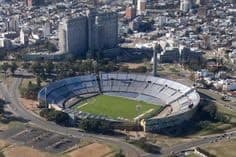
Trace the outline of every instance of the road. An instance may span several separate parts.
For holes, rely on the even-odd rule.
[[[234,97],[229,98],[232,100],[230,101],[224,101],[221,99],[222,95],[221,95],[215,91],[212,90],[202,89],[199,88],[198,91],[199,92],[206,95],[211,97],[213,99],[209,101],[212,101],[216,103],[216,104],[221,105],[228,108],[230,110],[236,110],[236,98]]]
[[[212,135],[211,135],[203,137],[201,137],[201,139],[186,143],[180,144],[177,145],[167,149],[163,150],[163,154],[167,154],[171,152],[173,152],[177,153],[182,151],[183,150],[189,149],[193,147],[196,147],[201,146],[207,144],[214,143],[222,141],[225,141],[229,139],[236,139],[236,131],[232,131],[230,132],[222,134]]]
[[[60,134],[73,137],[76,138],[86,138],[94,140],[102,141],[106,143],[115,145],[119,147],[123,150],[127,157],[157,157],[158,155],[149,154],[130,144],[126,143],[124,139],[121,139],[114,137],[102,135],[98,135],[86,133],[82,133],[77,130],[78,129],[73,128],[69,128],[60,126],[52,122],[49,122],[36,115],[30,111],[26,110],[19,101],[19,93],[18,88],[21,82],[21,78],[14,78],[12,83],[11,83],[10,87],[7,88],[3,83],[0,83],[0,92],[6,100],[7,102],[8,100],[11,111],[18,116],[23,118],[29,121],[29,123],[33,125],[42,129]],[[215,142],[226,139],[229,135],[231,139],[236,137],[236,131],[231,131],[226,134],[210,135],[211,136],[202,137],[201,139],[186,143],[182,144],[178,144],[172,147],[162,149],[162,154],[168,154],[171,152],[180,152],[184,150],[210,143]]]
[[[88,139],[102,141],[109,144],[115,145],[122,149],[125,154],[130,157],[136,157],[147,156],[148,154],[139,149],[132,145],[127,143],[122,139],[120,139],[109,136],[84,133],[79,132],[77,129],[73,128],[63,127],[56,124],[52,122],[47,121],[37,116],[31,112],[25,109],[22,105],[18,100],[19,96],[18,88],[21,82],[21,78],[14,78],[12,83],[11,83],[10,87],[7,88],[3,83],[0,83],[0,91],[2,95],[5,99],[5,101],[9,102],[9,106],[11,110],[16,116],[21,117],[28,121],[31,124],[42,129],[60,134],[67,136],[70,136],[76,138],[86,138]]]

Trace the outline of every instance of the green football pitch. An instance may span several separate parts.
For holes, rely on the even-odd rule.
[[[145,114],[154,110],[156,111],[156,110],[160,109],[160,105],[149,104],[145,102],[128,99],[121,97],[110,96],[104,95],[100,95],[96,96],[81,102],[73,107],[75,109],[83,112],[87,112],[95,115],[99,115],[106,116],[110,118],[116,119],[120,118],[130,120],[132,121],[136,117],[140,115]]]

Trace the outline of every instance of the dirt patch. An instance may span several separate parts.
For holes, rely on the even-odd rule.
[[[145,66],[145,64],[143,63],[125,63],[121,65],[126,66],[128,66],[130,70],[131,69],[135,69],[141,66]]]
[[[7,130],[9,128],[8,125],[7,125],[0,123],[0,132],[3,131]]]
[[[26,109],[29,110],[34,111],[35,112],[39,110],[37,106],[38,102],[33,100],[22,98],[20,98],[21,105],[22,103]]]
[[[179,144],[185,143],[189,142],[193,140],[194,140],[198,139],[193,137],[188,137],[186,136],[182,138],[183,137],[174,137],[164,136],[166,135],[155,134],[147,133],[146,136],[148,141],[149,141],[161,147],[165,148],[169,148]]]
[[[0,140],[0,149],[2,149],[7,146],[10,144],[6,141],[2,140]]]
[[[215,155],[217,157],[235,157],[236,152],[235,147],[236,149],[236,141],[235,139],[233,140],[227,141],[223,141],[219,143],[210,144],[204,147],[203,145],[203,149],[204,149],[213,155]]]
[[[56,157],[56,155],[53,155],[49,153],[43,152],[40,151],[32,148],[21,146],[13,146],[6,148],[4,151],[4,155],[7,157],[20,157],[18,156],[23,157]]]
[[[102,157],[112,152],[111,148],[106,145],[98,143],[95,143],[91,144],[82,148],[77,149],[67,154],[71,157],[88,157],[86,156],[91,157]]]

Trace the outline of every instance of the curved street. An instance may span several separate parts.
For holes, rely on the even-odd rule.
[[[14,78],[12,83],[11,83],[10,87],[6,87],[6,85],[2,83],[0,83],[0,91],[7,102],[9,102],[9,106],[12,112],[17,116],[23,118],[28,121],[29,124],[33,125],[42,129],[60,134],[73,137],[76,138],[86,138],[94,140],[102,141],[106,143],[115,145],[121,148],[128,157],[139,157],[143,156],[152,157],[156,157],[160,155],[158,155],[150,154],[146,153],[140,149],[130,144],[126,143],[124,139],[121,139],[114,137],[102,135],[98,135],[86,133],[82,133],[77,130],[79,129],[63,127],[56,124],[52,122],[47,121],[35,114],[30,111],[26,110],[23,106],[18,100],[19,100],[19,93],[18,88],[21,82],[22,78]],[[168,148],[163,148],[162,150],[162,154],[169,154],[175,152],[175,153],[180,152],[183,150],[189,149],[193,147],[201,146],[202,145],[220,141],[226,139],[226,137],[235,138],[236,136],[236,131],[232,131],[224,134],[212,135],[206,136],[194,141],[182,144],[179,144],[175,146]]]
[[[0,91],[5,99],[5,101],[9,102],[9,106],[11,110],[16,116],[21,117],[26,120],[31,124],[42,129],[60,134],[73,137],[76,138],[86,138],[94,140],[102,141],[109,144],[116,145],[123,150],[126,155],[130,157],[135,157],[146,156],[147,154],[142,151],[134,146],[123,141],[123,139],[120,139],[109,136],[102,135],[98,135],[86,133],[82,133],[77,130],[78,129],[63,127],[58,125],[53,122],[46,121],[35,114],[25,109],[22,105],[18,100],[19,96],[18,88],[21,82],[21,78],[14,78],[12,84],[11,82],[11,86],[7,88],[2,82],[0,85]]]

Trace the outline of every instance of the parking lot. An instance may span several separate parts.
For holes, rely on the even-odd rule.
[[[57,153],[63,152],[79,143],[80,141],[79,139],[68,137],[54,133],[42,130],[42,129],[35,128],[27,126],[20,128],[11,128],[2,132],[1,133],[0,138],[15,142],[19,144],[23,144],[27,146],[41,150],[50,152]]]

